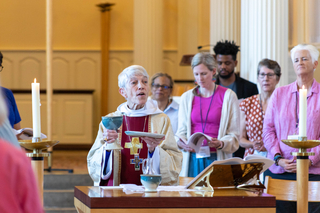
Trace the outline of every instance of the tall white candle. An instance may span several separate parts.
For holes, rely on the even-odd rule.
[[[36,83],[36,79],[34,79],[34,83],[32,83],[32,107],[33,125],[33,137],[40,137],[41,135],[41,130],[40,111],[40,84],[38,83]]]
[[[299,136],[302,137],[307,137],[307,130],[306,132],[307,126],[307,88],[306,90],[303,84],[302,89],[299,90]]]

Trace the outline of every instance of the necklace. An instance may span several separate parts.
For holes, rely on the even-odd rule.
[[[213,98],[214,95],[216,90],[216,83],[215,85],[214,92],[213,92],[210,103],[207,113],[206,118],[204,125],[203,126],[202,112],[201,97],[201,92],[200,95],[200,110],[201,120],[202,132],[204,133],[205,128],[207,121],[209,111],[210,111]]]

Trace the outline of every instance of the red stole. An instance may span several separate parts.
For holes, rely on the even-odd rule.
[[[125,143],[131,142],[132,138],[126,135],[124,131],[133,131],[150,132],[149,115],[141,117],[133,117],[125,116],[123,117],[122,132],[119,140],[121,140],[121,145],[124,149],[121,150],[121,155],[119,164],[121,165],[121,170],[119,175],[120,179],[120,184],[134,184],[141,185],[140,178],[140,174],[142,174],[142,164],[140,164],[140,168],[137,172],[135,169],[135,165],[131,163],[133,158],[134,160],[134,155],[130,155],[130,148],[125,148]],[[142,159],[148,158],[148,149],[146,143],[139,138],[139,142],[143,144],[143,148],[138,150],[139,158]],[[113,174],[111,174],[110,178],[107,185],[112,187],[113,183]]]

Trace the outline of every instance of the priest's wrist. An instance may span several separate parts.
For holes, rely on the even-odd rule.
[[[149,147],[148,149],[150,153],[153,153],[155,149],[156,148],[153,148]]]

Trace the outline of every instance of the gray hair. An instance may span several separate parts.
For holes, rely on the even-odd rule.
[[[133,76],[136,76],[141,75],[147,77],[149,81],[149,76],[145,69],[142,66],[138,65],[133,65],[126,68],[119,74],[118,79],[118,84],[119,88],[125,88],[126,86],[126,85]]]
[[[216,63],[214,58],[212,54],[203,52],[199,52],[201,53],[197,53],[193,58],[191,63],[192,69],[197,66],[201,64],[205,65],[210,71],[213,71],[216,66]]]
[[[260,70],[262,67],[267,67],[269,69],[273,70],[276,75],[278,81],[281,75],[281,68],[280,66],[276,61],[265,58],[266,59],[263,59],[259,62],[257,70],[257,76],[258,74],[259,76]]]
[[[298,44],[298,45],[291,49],[291,58],[293,63],[294,61],[294,56],[297,51],[301,50],[305,50],[309,51],[310,55],[312,59],[312,63],[315,63],[313,62],[318,61],[319,53],[318,49],[312,45],[308,44]]]

